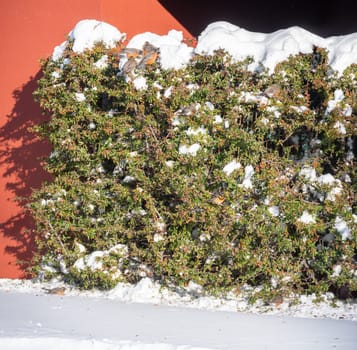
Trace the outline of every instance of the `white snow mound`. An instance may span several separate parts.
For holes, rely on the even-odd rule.
[[[163,69],[180,69],[186,65],[194,54],[213,54],[215,50],[224,49],[236,60],[241,60],[250,56],[254,58],[254,62],[247,67],[252,71],[260,69],[261,64],[268,68],[269,72],[273,73],[276,64],[287,59],[291,55],[312,52],[314,45],[328,50],[329,63],[334,70],[341,74],[345,68],[353,63],[357,63],[357,33],[340,36],[335,36],[327,38],[323,38],[297,26],[293,26],[270,33],[251,32],[225,21],[218,21],[208,25],[199,36],[196,48],[191,47],[183,42],[183,32],[175,30],[170,30],[167,35],[160,35],[150,32],[146,32],[135,35],[128,43],[126,47],[141,49],[146,41],[160,49],[160,63]],[[125,40],[126,35],[110,24],[92,19],[87,19],[79,22],[69,34],[68,39],[73,41],[73,51],[79,53],[94,46],[96,42],[103,41],[107,47],[113,47],[119,42]],[[59,60],[68,44],[67,40],[53,50],[52,60]]]
[[[125,40],[126,34],[121,32],[115,27],[107,23],[91,19],[79,21],[72,31],[68,34],[68,40],[73,40],[73,51],[77,53],[81,53],[86,49],[92,49],[95,43],[102,42],[109,48],[115,47],[118,42]],[[53,60],[58,60],[63,54],[63,52],[67,46],[68,41],[65,42],[55,48],[52,57]]]
[[[268,68],[270,73],[272,73],[276,64],[286,59],[291,55],[295,55],[299,53],[311,53],[314,46],[325,48],[329,51],[329,60],[332,68],[340,73],[348,66],[353,63],[357,63],[357,33],[343,36],[324,38],[318,36],[300,27],[295,26],[270,33],[251,32],[227,22],[219,21],[208,25],[204,31],[198,36],[198,42],[195,52],[199,54],[213,54],[214,50],[224,49],[232,55],[236,60],[241,60],[249,56],[253,57],[255,62],[248,67],[252,70],[259,68],[259,61]]]

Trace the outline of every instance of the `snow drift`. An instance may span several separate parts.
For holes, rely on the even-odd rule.
[[[137,34],[128,42],[127,47],[141,48],[146,40],[160,49],[160,63],[164,69],[178,69],[186,65],[194,54],[213,54],[214,50],[224,49],[237,60],[241,60],[249,56],[253,57],[254,61],[249,68],[256,71],[262,63],[272,73],[276,64],[295,54],[312,52],[314,46],[327,49],[329,53],[329,65],[341,75],[346,67],[357,62],[357,33],[346,35],[323,38],[297,26],[293,26],[270,33],[262,33],[249,31],[227,22],[219,21],[208,25],[198,37],[197,46],[193,48],[184,43],[182,31],[170,30],[166,36],[148,32]],[[109,24],[93,20],[81,20],[69,34],[68,40],[73,41],[73,52],[80,52],[92,48],[95,42],[102,41],[108,47],[114,47],[117,43],[125,40],[127,35]],[[59,59],[67,45],[67,41],[55,48],[52,57],[55,60]]]

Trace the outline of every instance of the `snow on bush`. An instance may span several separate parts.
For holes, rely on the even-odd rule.
[[[227,22],[222,21],[211,24],[200,34],[195,52],[199,54],[213,54],[215,50],[224,49],[236,59],[241,60],[251,55],[255,60],[250,64],[249,68],[254,70],[259,68],[261,63],[272,72],[277,63],[285,60],[291,55],[295,55],[301,53],[310,53],[314,46],[327,49],[329,52],[328,58],[332,68],[341,73],[347,67],[352,64],[357,62],[357,33],[338,37],[322,38],[302,28],[296,26],[266,34],[253,32],[249,31]]]
[[[247,285],[258,286],[261,293],[269,297],[294,292],[318,293],[343,288],[351,294],[357,290],[356,269],[356,223],[354,219],[356,180],[354,165],[356,134],[356,114],[357,64],[336,73],[328,63],[331,54],[321,47],[326,41],[298,28],[266,35],[249,33],[232,25],[219,23],[210,25],[200,36],[195,51],[182,44],[182,36],[174,31],[162,37],[147,32],[131,39],[132,47],[123,48],[116,31],[117,48],[98,42],[80,51],[74,50],[75,41],[69,40],[62,53],[43,62],[43,77],[35,94],[42,107],[52,115],[50,120],[37,127],[37,131],[50,140],[54,149],[45,166],[54,179],[34,193],[30,207],[37,224],[38,253],[35,272],[44,269],[46,276],[61,275],[85,288],[113,288],[118,281],[136,282],[147,275],[169,285],[198,285],[208,291],[221,291]],[[146,41],[159,51],[159,59],[149,64],[144,55]],[[239,58],[227,45],[235,40],[242,44]],[[260,57],[251,50],[261,47],[246,43],[252,38],[262,43]],[[267,69],[244,52],[258,59],[270,58]],[[182,50],[182,64],[177,63],[177,50]],[[138,55],[129,62],[128,53]],[[220,40],[228,32],[231,39]],[[218,50],[217,42],[226,46]]]
[[[61,45],[55,47],[52,57],[53,60],[59,60],[63,55],[63,53],[67,47],[69,41],[72,42],[72,50],[77,53],[81,53],[87,49],[92,49],[96,43],[102,43],[108,48],[116,47],[117,42],[124,41],[126,37],[126,33],[121,33],[118,29],[107,23],[95,20],[81,20],[75,27],[68,35],[68,41],[63,42]]]

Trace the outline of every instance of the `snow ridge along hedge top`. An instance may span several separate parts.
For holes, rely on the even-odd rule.
[[[147,275],[169,285],[187,285],[191,280],[212,292],[236,289],[247,285],[258,287],[255,291],[269,298],[294,292],[322,292],[333,290],[338,296],[342,287],[349,297],[357,290],[356,261],[355,168],[357,67],[354,63],[338,75],[328,64],[328,52],[324,49],[314,46],[312,52],[293,55],[276,65],[273,72],[261,65],[255,70],[249,69],[255,61],[250,57],[239,61],[222,49],[207,55],[193,54],[189,61],[178,69],[164,69],[160,66],[163,43],[145,40],[134,48],[142,52],[147,41],[160,53],[155,62],[137,67],[143,56],[138,55],[129,74],[122,74],[128,51],[119,44],[115,49],[100,42],[82,52],[73,52],[74,40],[69,40],[60,56],[43,61],[43,75],[35,95],[43,108],[51,114],[51,119],[36,128],[39,133],[50,140],[54,149],[45,166],[54,179],[35,193],[29,206],[37,224],[38,253],[34,272],[49,277],[58,275],[85,288],[110,288],[120,281],[134,282]]]

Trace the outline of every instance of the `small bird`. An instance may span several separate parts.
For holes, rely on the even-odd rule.
[[[275,304],[276,307],[280,306],[284,301],[284,297],[281,295],[276,295],[272,298],[271,302],[274,304]]]
[[[158,51],[158,48],[153,45],[147,41],[146,41],[143,46],[142,49],[144,56],[149,53],[156,52]]]
[[[181,115],[187,116],[191,115],[197,111],[197,107],[196,104],[191,104],[191,105],[181,108],[179,111]]]
[[[222,195],[217,195],[212,198],[212,203],[216,205],[222,205],[224,203],[225,199]]]
[[[130,57],[125,63],[123,66],[121,70],[121,74],[124,76],[128,76],[132,77],[132,73],[133,71],[137,66],[137,62],[134,57]]]
[[[64,295],[65,293],[65,287],[55,287],[57,288],[45,289],[48,294],[55,295]]]
[[[279,84],[275,84],[271,85],[264,90],[263,95],[264,96],[271,98],[271,97],[275,97],[279,95],[281,91],[281,88]]]
[[[152,51],[143,56],[143,57],[139,63],[138,63],[137,67],[140,71],[140,69],[144,69],[147,65],[151,65],[155,63],[157,59],[158,55],[158,52],[156,51]]]
[[[120,54],[124,55],[129,59],[131,57],[136,58],[144,53],[143,52],[143,51],[139,49],[133,48],[125,48],[121,50]]]

